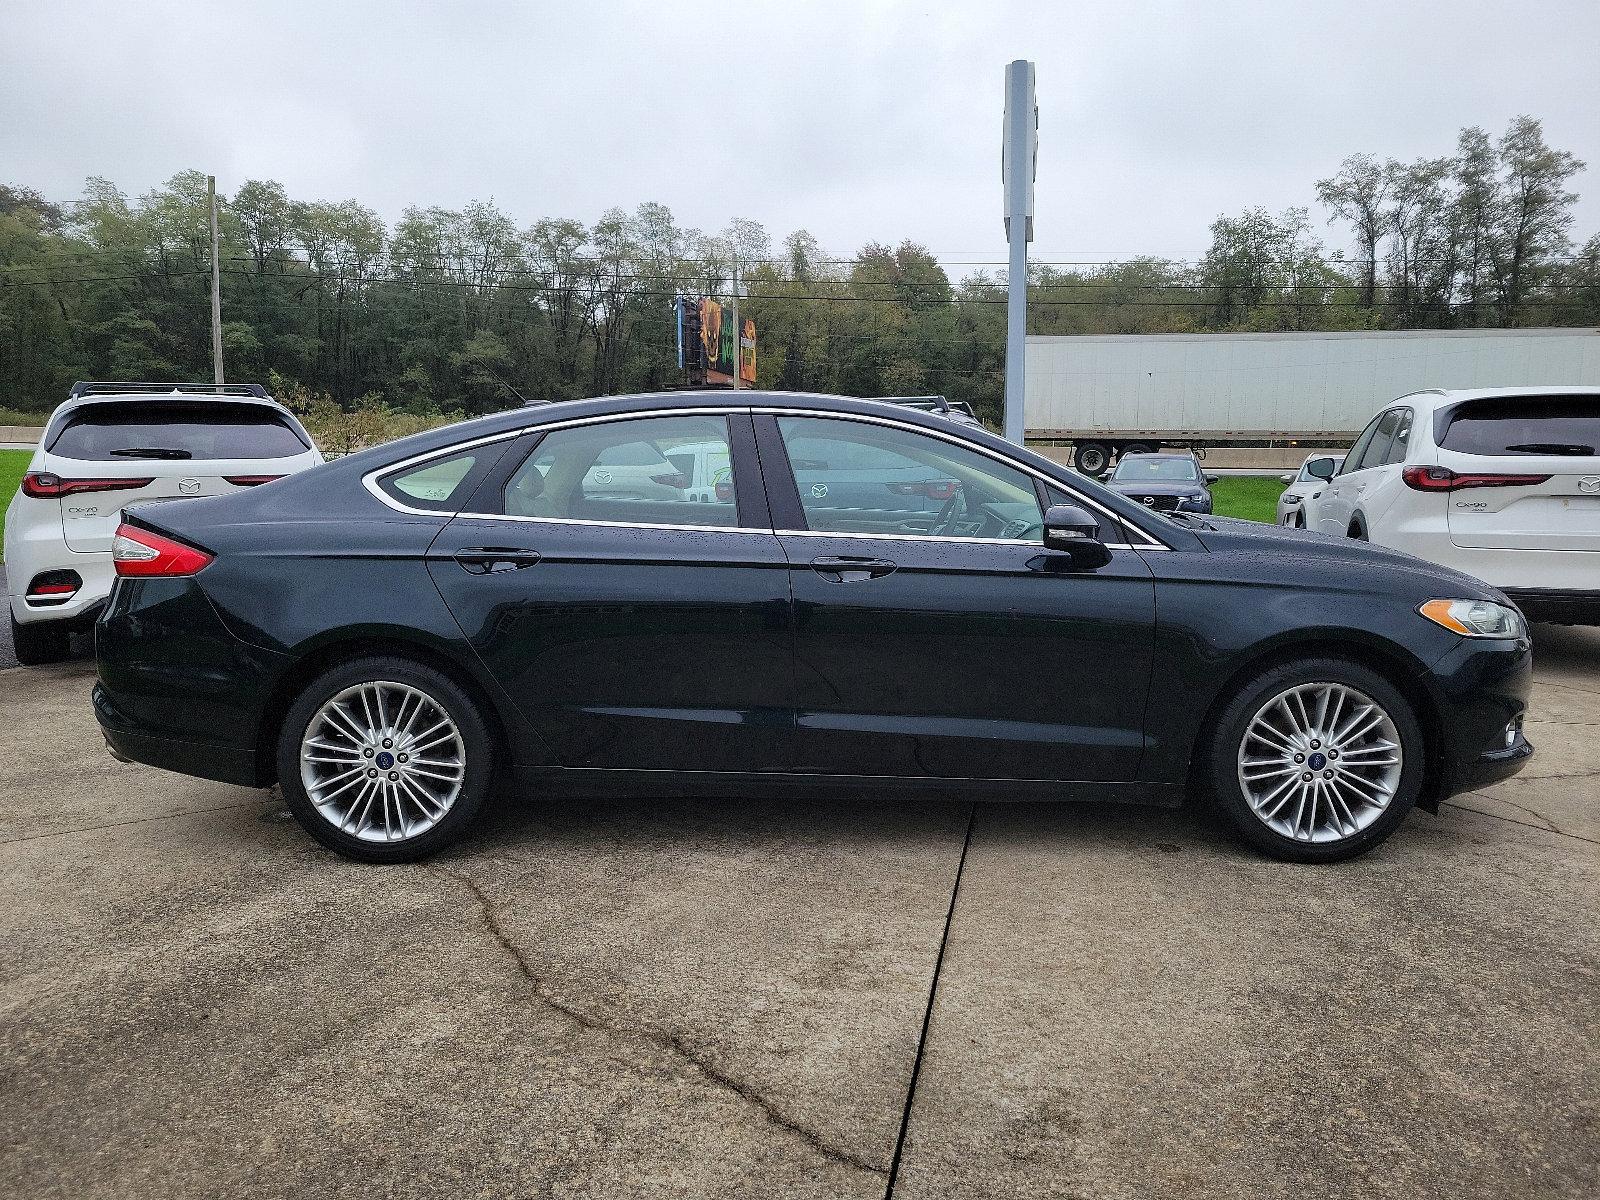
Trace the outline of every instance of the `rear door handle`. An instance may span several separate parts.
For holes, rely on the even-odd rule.
[[[874,558],[843,556],[824,556],[812,560],[811,566],[820,575],[831,582],[841,583],[858,582],[885,576],[896,570],[896,563],[890,560]]]
[[[478,575],[513,571],[534,565],[540,561],[541,555],[537,551],[522,547],[494,547],[464,547],[454,552],[453,557],[468,573]]]

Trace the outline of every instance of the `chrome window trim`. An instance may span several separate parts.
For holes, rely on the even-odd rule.
[[[985,447],[953,434],[874,415],[847,413],[836,410],[751,406],[699,406],[600,414],[551,422],[534,422],[518,428],[428,451],[365,473],[361,478],[365,489],[388,508],[409,515],[517,522],[538,522],[596,527],[743,533],[765,535],[847,537],[880,540],[907,540],[1021,546],[1043,545],[1011,539],[990,539],[922,534],[877,534],[745,527],[606,521],[413,508],[398,502],[378,485],[379,478],[421,463],[458,454],[475,447],[559,429],[618,421],[680,415],[689,416],[710,415],[727,417],[743,414],[816,417],[858,421],[930,436],[980,454],[1074,496],[1087,507],[1140,533],[1149,543],[1105,543],[1109,549],[1164,551],[1173,549],[1154,534],[1080,492],[1070,484]]]
[[[952,434],[874,415],[847,413],[834,410],[753,406],[750,412],[764,415],[818,417],[857,421],[890,427],[937,438],[962,448],[976,452],[1075,496],[1084,504],[1109,518],[1129,526],[1151,541],[1150,545],[1125,546],[1132,549],[1171,550],[1156,535],[1091,499],[1072,486],[999,452]],[[899,535],[836,534],[830,536],[860,536],[891,537]],[[1105,543],[1111,548],[1123,548],[1125,544]],[[949,538],[936,540],[987,540]],[[784,533],[807,532],[785,530]]]

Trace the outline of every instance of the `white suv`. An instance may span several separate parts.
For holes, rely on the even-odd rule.
[[[1370,540],[1472,574],[1507,592],[1532,618],[1600,625],[1600,387],[1533,387],[1420,392],[1401,397],[1375,417],[1356,440],[1339,473],[1307,501],[1307,525],[1324,533]]]
[[[18,661],[32,666],[66,656],[69,634],[92,625],[113,584],[112,543],[122,508],[138,502],[220,494],[265,483],[324,461],[309,435],[292,414],[257,385],[219,387],[181,384],[78,383],[50,419],[22,482],[4,517],[4,553],[13,645]]]

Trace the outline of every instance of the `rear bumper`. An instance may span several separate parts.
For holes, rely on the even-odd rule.
[[[265,786],[269,781],[263,776],[256,751],[247,748],[220,746],[213,743],[180,740],[143,730],[129,716],[118,709],[103,684],[96,683],[92,691],[92,701],[96,716],[109,749],[120,760],[148,765],[184,774],[221,782],[253,787]]]
[[[1600,625],[1600,590],[1553,588],[1522,588],[1510,587],[1502,589],[1530,620],[1562,624]]]
[[[7,588],[11,612],[18,624],[73,622],[73,629],[85,629],[96,620],[115,581],[115,569],[110,554],[76,554],[58,545],[53,553],[43,555],[35,545],[32,551],[7,560]],[[39,573],[71,569],[83,580],[78,591],[63,601],[29,599],[25,594],[28,585]]]

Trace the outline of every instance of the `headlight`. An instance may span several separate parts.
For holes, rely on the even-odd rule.
[[[1441,626],[1463,636],[1483,638],[1520,638],[1526,636],[1527,628],[1523,617],[1515,608],[1489,601],[1456,599],[1436,599],[1423,604],[1419,611],[1423,616]]]

